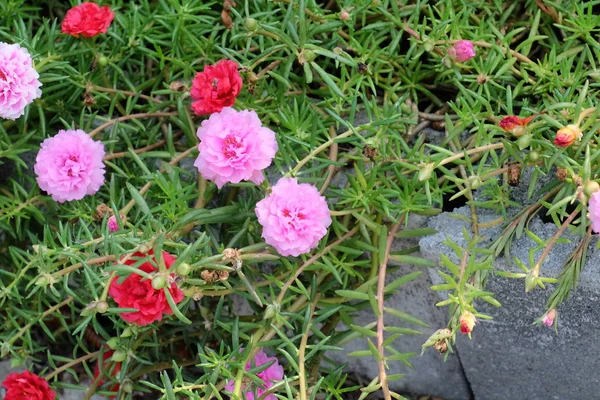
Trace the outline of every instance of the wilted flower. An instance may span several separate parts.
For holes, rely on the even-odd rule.
[[[557,313],[555,309],[552,309],[544,316],[542,320],[543,324],[549,327],[552,326],[557,315]]]
[[[32,59],[26,49],[22,48],[17,44],[9,44],[0,42],[0,117],[6,119],[14,120],[23,115],[26,107],[35,99],[40,97],[42,93],[40,89],[41,85],[38,72],[34,68]]]
[[[298,184],[296,178],[282,178],[273,186],[272,191],[266,198],[257,203],[255,211],[259,222],[263,228],[262,236],[266,243],[274,247],[281,255],[286,256],[290,255],[295,256],[308,252],[317,246],[319,242],[325,235],[332,221],[326,200],[312,184]]]
[[[568,147],[572,145],[576,140],[580,140],[582,136],[582,133],[580,129],[577,125],[568,125],[558,130],[554,142],[554,144],[560,147]]]
[[[467,334],[471,333],[476,323],[476,317],[470,312],[465,312],[461,315],[460,320],[460,330],[462,334]]]
[[[82,199],[86,195],[95,194],[103,184],[105,171],[103,161],[105,153],[103,144],[90,138],[83,130],[61,130],[54,137],[44,140],[41,144],[41,148],[37,155],[34,170],[37,176],[37,182],[41,189],[49,193],[55,201],[60,202]]]
[[[199,72],[194,79],[190,93],[193,100],[192,109],[196,115],[205,115],[221,111],[225,107],[232,106],[242,87],[242,79],[238,71],[238,65],[235,61],[229,60],[221,60],[215,64],[206,66],[203,72]]]
[[[458,40],[452,47],[448,48],[447,53],[450,58],[457,61],[461,62],[465,62],[473,58],[476,54],[474,47],[472,42],[468,40]]]
[[[154,289],[151,279],[147,279],[137,274],[131,273],[122,283],[118,283],[118,279],[114,279],[111,283],[109,294],[113,298],[120,308],[133,308],[139,310],[134,312],[124,312],[120,315],[125,321],[139,325],[147,325],[155,321],[161,320],[164,314],[172,314],[173,312],[169,304],[163,289]],[[175,303],[179,303],[184,297],[183,293],[179,288],[175,282],[171,282],[168,289]],[[154,264],[150,262],[146,262],[139,266],[139,269],[147,273],[152,273],[158,270],[155,266],[156,261],[151,250],[148,254],[152,257]],[[167,270],[174,263],[175,257],[163,251],[162,256]],[[138,252],[133,254],[131,258],[124,262],[125,265],[133,265],[146,255]],[[171,273],[171,277],[175,276]]]
[[[197,136],[201,141],[198,147],[199,155],[194,164],[205,179],[213,180],[219,189],[227,183],[238,183],[247,179],[259,185],[264,179],[262,170],[269,166],[278,149],[274,131],[262,126],[260,119],[255,112],[246,110],[238,112],[232,108],[226,107],[221,112],[212,114],[208,120],[203,121],[197,132]]]
[[[521,118],[517,116],[506,116],[502,118],[498,124],[504,131],[511,134],[515,136],[519,136],[523,135],[526,131],[525,127],[531,120],[538,115],[534,115],[526,118]]]
[[[10,373],[3,382],[2,385],[6,390],[4,400],[53,400],[56,398],[56,394],[49,386],[46,380],[28,371],[25,371],[21,373]]]
[[[246,371],[271,362],[275,362],[263,371],[258,373],[257,377],[263,381],[263,384],[257,384],[251,381],[247,384],[242,384],[242,391],[244,394],[246,400],[258,400],[258,398],[265,400],[277,400],[277,398],[274,394],[270,394],[263,398],[263,394],[275,384],[283,379],[284,373],[283,367],[278,362],[277,357],[268,357],[261,348],[252,362],[248,362],[245,367]],[[225,387],[225,391],[234,392],[235,381],[230,380]],[[255,392],[259,396],[255,398]]]
[[[106,33],[114,18],[114,14],[108,6],[99,7],[96,3],[85,2],[68,10],[62,24],[62,32],[76,37],[80,35],[86,37],[92,37],[102,33]]]

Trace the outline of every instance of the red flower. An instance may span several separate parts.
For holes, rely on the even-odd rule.
[[[534,118],[540,114],[537,114],[523,119],[517,116],[504,116],[498,124],[505,132],[510,133],[516,136],[522,136],[525,132],[525,126]]]
[[[2,385],[7,391],[4,400],[55,400],[56,394],[49,386],[47,381],[40,377],[25,370],[23,373],[12,373],[7,376]]]
[[[567,126],[558,130],[556,136],[554,140],[554,144],[560,147],[568,147],[572,145],[576,140],[580,140],[582,136],[582,133],[579,127],[575,125],[567,125]]]
[[[199,72],[194,79],[190,93],[193,100],[192,109],[196,115],[205,115],[220,111],[225,107],[232,106],[242,87],[242,79],[238,71],[238,64],[230,60],[221,60],[215,64],[206,66],[203,72]]]
[[[100,7],[96,3],[85,2],[68,10],[62,25],[62,32],[77,37],[81,35],[85,37],[92,37],[102,33],[106,33],[114,18],[114,14],[108,6]]]
[[[122,318],[126,321],[142,326],[162,319],[163,314],[173,314],[163,290],[153,288],[151,279],[147,279],[137,274],[133,273],[120,284],[118,283],[118,279],[114,279],[111,284],[109,291],[110,295],[121,308],[134,308],[138,310],[134,312],[125,312],[121,313]],[[171,282],[168,289],[175,303],[179,303],[184,297],[184,295],[175,282]],[[146,262],[139,266],[139,269],[150,274],[158,270],[151,262]],[[124,262],[125,265],[132,265],[147,256],[141,253],[134,253],[130,259]],[[173,256],[163,251],[162,255],[166,266],[169,269],[175,260]],[[156,265],[156,259],[152,256],[152,251],[148,253]]]
[[[105,361],[110,358],[114,352],[113,350],[108,350],[104,352],[103,359],[103,363],[102,368],[105,373],[111,371],[112,363],[109,361]],[[121,370],[121,363],[117,362],[112,370],[111,375],[113,376],[117,376]],[[94,372],[94,380],[100,375],[100,362],[99,360],[95,367]],[[116,384],[108,389],[113,392],[117,392],[120,388],[120,384],[116,382]],[[102,385],[104,383],[104,379],[99,380],[99,385]],[[112,399],[116,396],[111,396]]]

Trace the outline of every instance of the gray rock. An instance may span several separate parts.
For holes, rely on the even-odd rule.
[[[459,358],[454,357],[445,362],[440,354],[428,350],[421,356],[421,347],[425,340],[436,330],[447,325],[447,317],[445,311],[436,307],[437,295],[430,290],[432,283],[429,275],[425,272],[417,279],[405,285],[386,300],[385,306],[409,313],[430,325],[429,329],[413,326],[389,314],[384,319],[386,326],[399,326],[412,328],[421,331],[424,335],[405,335],[395,340],[394,345],[396,350],[403,353],[410,352],[418,353],[409,360],[415,369],[409,368],[399,362],[390,362],[388,374],[405,374],[403,378],[390,382],[390,388],[396,392],[433,395],[449,400],[470,400],[470,391],[462,371]],[[337,364],[348,364],[347,371],[363,377],[367,383],[378,375],[378,366],[374,357],[347,357],[350,352],[369,349],[366,339],[358,339],[343,345],[343,351],[335,352],[328,352],[327,356]],[[389,283],[401,276],[424,268],[393,262],[388,265],[400,267],[388,275],[386,282]],[[377,320],[371,309],[364,309],[355,314],[353,323],[364,326]],[[414,247],[417,243],[417,239],[404,239],[395,241],[392,251],[397,251]],[[413,227],[421,226],[423,220],[414,222]]]
[[[589,333],[600,329],[600,313],[594,305],[600,298],[600,252],[592,252],[582,273],[578,290],[559,309],[558,330],[533,324],[545,311],[545,305],[554,287],[549,284],[545,290],[538,288],[526,294],[524,290],[524,281],[490,275],[486,289],[495,293],[495,298],[503,304],[500,309],[483,302],[476,303],[478,311],[493,316],[491,321],[480,320],[473,331],[471,340],[461,335],[457,341],[457,350],[468,381],[476,400],[526,399],[530,400],[555,399],[600,399],[597,389],[600,379],[596,372],[600,367],[600,360],[589,352],[595,347],[595,337]],[[455,253],[441,243],[448,235],[461,245],[465,245],[459,230],[469,225],[460,219],[452,218],[450,213],[444,213],[430,219],[429,225],[438,230],[438,234],[420,239],[422,255],[437,262],[441,253],[451,256]],[[556,244],[542,265],[542,276],[556,277],[562,271],[564,263],[580,238],[574,234],[565,234],[572,242]],[[499,270],[520,271],[511,257],[516,257],[528,265],[529,251],[535,244],[526,234],[514,242],[510,259],[500,256],[494,266]],[[549,239],[556,231],[556,225],[544,223],[536,217],[529,223],[529,229],[543,239]],[[500,231],[498,227],[482,232],[490,238],[496,237]],[[468,206],[454,211],[461,215],[469,215]],[[496,217],[485,213],[479,216],[483,221]],[[438,280],[436,271],[432,270],[431,274],[434,281]],[[535,261],[541,255],[539,250],[534,256]]]

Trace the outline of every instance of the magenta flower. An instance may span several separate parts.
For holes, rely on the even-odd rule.
[[[115,232],[119,230],[119,227],[117,219],[115,215],[111,215],[108,219],[107,221],[107,225],[110,232]],[[121,221],[125,222],[125,216],[121,214],[120,217]]]
[[[592,193],[589,200],[588,209],[588,216],[591,222],[592,230],[596,233],[600,233],[600,191],[595,191],[597,192]]]
[[[277,398],[274,394],[270,394],[264,397],[261,396],[277,382],[282,380],[284,374],[283,367],[278,362],[277,358],[267,356],[262,349],[260,349],[252,362],[248,362],[245,368],[247,371],[251,369],[275,360],[275,362],[265,370],[256,375],[265,383],[259,386],[251,380],[247,385],[242,385],[242,390],[246,400],[257,400],[260,398],[266,400],[277,400]],[[225,390],[233,393],[234,389],[235,381],[230,380],[225,387]],[[255,398],[255,392],[259,396]]]
[[[197,136],[201,141],[199,145],[199,155],[194,164],[198,169],[204,178],[214,181],[218,188],[229,182],[235,184],[247,179],[259,185],[264,179],[262,170],[269,166],[278,149],[274,131],[262,126],[260,119],[255,112],[246,110],[239,112],[227,106],[221,112],[212,114],[208,120],[204,120],[197,132]]]
[[[296,178],[282,178],[273,186],[272,191],[266,198],[257,203],[255,211],[259,222],[263,228],[262,236],[266,243],[274,247],[281,255],[286,256],[290,255],[295,256],[308,252],[317,246],[319,242],[325,235],[329,226],[332,222],[326,200],[312,184],[298,184]]]
[[[457,61],[461,62],[465,62],[473,58],[476,54],[474,47],[472,42],[468,40],[458,40],[452,47],[448,48],[447,53],[450,58]]]
[[[41,189],[49,193],[55,201],[61,202],[81,199],[86,195],[95,194],[103,184],[105,171],[103,161],[105,153],[103,144],[92,139],[82,130],[61,130],[54,137],[46,139],[41,144],[41,148],[36,158],[34,169],[37,176],[37,182]]]
[[[7,119],[14,120],[23,115],[26,107],[35,99],[41,97],[39,75],[33,66],[32,59],[27,50],[22,48],[17,44],[9,44],[0,42],[0,117]]]

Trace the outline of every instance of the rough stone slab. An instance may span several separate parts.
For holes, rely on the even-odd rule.
[[[419,353],[409,360],[415,369],[411,369],[398,362],[390,362],[388,374],[406,374],[402,379],[390,382],[391,390],[402,393],[424,394],[441,397],[447,400],[470,400],[470,392],[458,358],[449,358],[447,362],[436,352],[426,351],[424,355],[420,355],[422,343],[436,330],[447,325],[447,317],[445,311],[434,307],[439,297],[429,289],[432,284],[429,274],[425,271],[420,277],[407,284],[387,299],[385,305],[407,313],[420,319],[430,325],[429,329],[413,326],[390,315],[385,316],[385,326],[399,326],[412,328],[421,331],[424,335],[406,335],[399,338],[394,342],[396,351]],[[347,371],[364,378],[368,382],[378,375],[378,366],[374,357],[347,357],[350,352],[369,349],[366,339],[356,339],[344,345],[342,351],[330,352],[326,355],[338,364],[348,364]],[[391,262],[389,266],[400,265],[399,269],[388,275],[385,283],[390,283],[399,277],[424,268]],[[370,308],[356,312],[354,320],[355,324],[364,326],[377,320]],[[392,251],[397,251],[417,246],[417,239],[404,239],[395,241]],[[419,222],[412,227],[420,226]]]
[[[597,388],[600,383],[600,358],[594,354],[596,343],[595,333],[600,329],[600,311],[596,305],[600,299],[600,252],[592,252],[595,240],[590,245],[590,255],[583,271],[578,289],[558,310],[558,331],[544,326],[531,324],[545,312],[545,305],[554,287],[550,285],[545,289],[538,288],[526,294],[524,290],[524,281],[490,275],[486,289],[495,293],[495,298],[502,303],[502,308],[496,308],[484,302],[477,302],[477,311],[493,316],[493,321],[480,320],[472,333],[472,340],[460,335],[457,342],[458,355],[476,400],[526,399],[531,400],[562,399],[600,399]],[[468,226],[467,222],[451,217],[450,213],[444,213],[430,219],[428,226],[438,229],[438,234],[420,239],[421,251],[429,259],[437,261],[442,253],[454,258],[454,253],[441,242],[448,236],[463,246],[461,229]],[[562,270],[563,264],[580,239],[573,233],[564,235],[573,242],[556,244],[542,265],[542,276],[556,277]],[[496,261],[495,267],[501,270],[520,271],[511,258],[516,257],[528,264],[529,250],[535,243],[525,235],[513,243],[510,260],[501,255]],[[529,223],[529,229],[544,240],[549,239],[556,231],[557,227],[553,224],[546,224],[536,217]],[[499,227],[480,232],[489,237],[488,243],[501,232]],[[498,216],[484,213],[478,215],[482,221],[491,220]],[[470,213],[467,206],[453,211],[466,217]],[[432,268],[431,275],[434,282],[440,281],[437,273]],[[534,255],[535,261],[541,255],[540,251]]]

